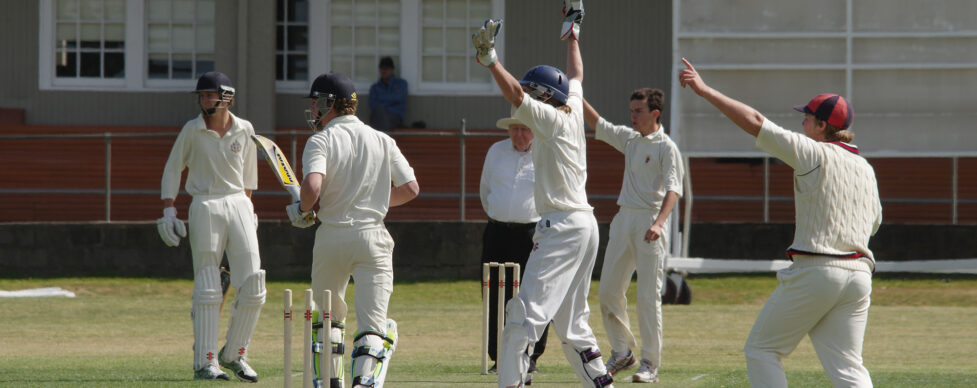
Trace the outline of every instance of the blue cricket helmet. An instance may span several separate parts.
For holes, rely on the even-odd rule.
[[[564,72],[554,67],[546,65],[540,65],[532,68],[527,72],[519,83],[524,86],[530,89],[529,94],[536,99],[545,102],[550,99],[554,99],[562,105],[567,103],[569,91],[569,81]]]

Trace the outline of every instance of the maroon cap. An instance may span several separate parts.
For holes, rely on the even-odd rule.
[[[794,107],[795,110],[808,114],[812,114],[816,118],[842,130],[846,129],[851,125],[853,118],[853,111],[851,105],[843,98],[838,94],[820,94],[811,99],[806,105],[799,105]]]

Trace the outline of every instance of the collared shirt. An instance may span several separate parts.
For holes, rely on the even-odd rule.
[[[391,185],[400,186],[415,180],[414,172],[391,137],[364,124],[355,115],[346,115],[335,118],[308,140],[303,155],[303,177],[311,173],[321,173],[323,177],[319,200],[318,218],[324,225],[361,227],[381,224],[389,208]]]
[[[534,137],[532,152],[536,175],[534,194],[537,210],[541,215],[561,211],[593,211],[588,202],[585,187],[587,178],[586,139],[584,131],[582,100],[582,86],[579,81],[570,80],[567,104],[571,109],[570,115],[558,110],[550,104],[538,101],[524,93],[521,105],[515,111],[513,117],[524,123],[532,130]]]
[[[868,247],[870,236],[875,234],[882,222],[882,210],[874,168],[858,154],[857,147],[843,143],[818,142],[802,134],[786,130],[769,120],[765,119],[757,136],[755,146],[769,153],[794,169],[795,232],[791,250],[806,254],[848,257],[862,256],[874,266],[873,254]]]
[[[257,154],[256,147],[250,137],[254,132],[252,124],[231,114],[232,124],[222,138],[216,131],[208,129],[201,114],[187,122],[181,130],[174,144],[164,169],[161,185],[161,199],[176,198],[183,169],[189,167],[185,189],[191,196],[204,195],[227,195],[257,189]]]
[[[660,126],[658,130],[646,136],[628,126],[616,126],[601,117],[596,126],[596,139],[603,141],[625,155],[625,169],[621,191],[617,202],[618,206],[646,209],[660,210],[667,191],[673,191],[681,197],[683,190],[684,169],[678,147],[665,132],[664,126]]]
[[[493,144],[487,152],[480,180],[480,197],[483,208],[491,219],[503,222],[514,223],[531,223],[536,222],[541,218],[536,211],[534,200],[534,181],[535,171],[530,151],[519,151],[514,148],[511,139],[506,139]]]
[[[389,80],[389,84],[379,80],[370,87],[369,98],[370,109],[373,110],[379,105],[385,106],[387,110],[398,115],[402,118],[405,117],[406,102],[408,91],[408,83],[403,79],[392,76]]]

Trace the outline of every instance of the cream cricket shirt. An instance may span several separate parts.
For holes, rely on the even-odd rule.
[[[534,193],[537,211],[540,215],[560,211],[590,211],[594,209],[588,204],[585,188],[587,178],[586,139],[584,132],[581,83],[575,80],[570,80],[567,104],[573,112],[567,114],[546,103],[535,100],[529,95],[524,93],[522,104],[517,108],[513,117],[526,124],[532,131],[534,135],[532,150],[536,183]]]
[[[514,148],[511,139],[506,139],[493,144],[487,152],[480,179],[480,197],[483,208],[491,219],[503,222],[514,223],[531,223],[536,222],[541,218],[536,211],[534,197],[534,181],[535,171],[531,151],[520,152]]]
[[[389,208],[391,185],[399,186],[415,180],[414,172],[391,137],[364,124],[355,115],[345,115],[331,120],[324,128],[309,139],[303,153],[303,177],[311,173],[323,173],[322,189],[319,198],[318,218],[324,225],[365,227],[381,224]]]
[[[640,132],[626,126],[616,126],[601,117],[596,126],[596,138],[605,142],[625,155],[625,171],[621,191],[616,204],[623,207],[660,210],[666,194],[670,190],[682,197],[683,187],[684,169],[678,147],[665,132],[663,125],[655,132],[643,137]]]
[[[882,211],[874,169],[858,152],[857,147],[843,142],[818,142],[802,134],[788,131],[765,119],[756,139],[756,147],[773,155],[794,169],[795,223],[795,234],[791,249],[817,255],[844,256],[865,255],[874,267],[872,252],[868,247],[870,236],[874,235],[882,221]]]
[[[163,172],[161,187],[161,199],[176,198],[183,169],[189,168],[185,189],[191,196],[206,195],[228,195],[257,189],[257,165],[256,148],[250,137],[255,132],[249,121],[241,119],[231,114],[232,122],[231,127],[222,138],[215,131],[207,129],[201,114],[187,122],[181,130],[174,144]]]

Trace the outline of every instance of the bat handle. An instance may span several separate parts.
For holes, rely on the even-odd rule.
[[[289,193],[292,199],[292,202],[296,202],[300,201],[300,186],[296,185],[290,185],[285,187],[286,189]]]

